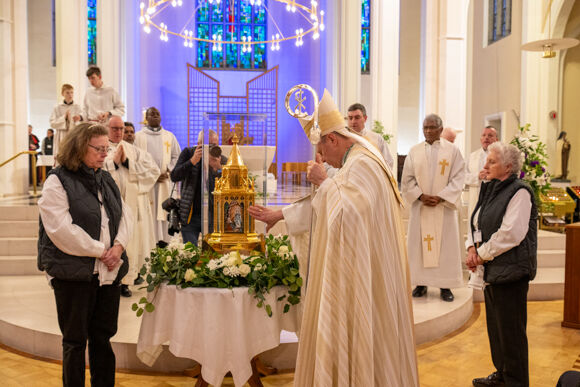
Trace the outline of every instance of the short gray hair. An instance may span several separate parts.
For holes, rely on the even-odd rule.
[[[434,121],[436,125],[440,128],[443,127],[443,122],[441,118],[441,117],[436,114],[429,114],[424,118],[423,122],[428,121]]]
[[[493,143],[488,146],[488,152],[495,152],[498,156],[500,163],[505,166],[511,165],[511,174],[518,174],[521,170],[523,163],[524,158],[522,152],[515,146],[511,144],[503,144],[498,141]]]

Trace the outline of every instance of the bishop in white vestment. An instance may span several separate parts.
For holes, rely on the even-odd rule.
[[[459,200],[464,183],[465,165],[463,158],[458,148],[440,136],[443,129],[441,119],[435,115],[430,115],[424,120],[423,127],[426,141],[412,147],[405,161],[401,184],[403,197],[410,208],[407,241],[412,284],[417,286],[412,295],[418,297],[425,295],[428,286],[441,287],[441,299],[452,302],[454,297],[449,288],[463,287],[460,242],[460,237],[456,204]]]
[[[487,147],[494,142],[498,140],[495,128],[491,126],[487,126],[483,130],[480,137],[481,148],[478,149],[470,154],[465,179],[465,184],[469,189],[468,219],[470,219],[473,211],[478,200],[480,187],[485,175],[483,171],[488,152]]]
[[[170,238],[168,231],[167,212],[162,209],[162,202],[171,196],[171,182],[169,178],[169,173],[175,166],[181,151],[179,144],[174,134],[162,128],[161,124],[161,117],[159,112],[156,108],[152,107],[146,111],[146,118],[148,126],[142,128],[135,136],[135,141],[134,145],[150,154],[159,168],[160,172],[159,177],[153,188],[150,192],[150,201],[155,221],[154,229],[155,241],[163,241],[168,243]]]
[[[105,161],[104,169],[108,170],[117,184],[124,202],[130,207],[134,218],[132,238],[126,248],[127,255],[129,259],[129,271],[123,280],[123,285],[132,285],[137,277],[140,269],[144,262],[144,258],[149,256],[151,249],[155,248],[154,222],[153,215],[149,199],[149,193],[159,176],[159,168],[150,154],[122,140],[124,129],[124,122],[120,117],[114,116],[109,122],[109,144],[108,155]]]
[[[378,150],[365,139],[346,130],[344,119],[335,106],[329,93],[325,91],[319,107],[320,142],[318,148],[324,159],[310,162],[308,179],[320,187],[311,201],[303,200],[283,210],[295,250],[299,250],[301,277],[306,277],[302,305],[303,312],[294,385],[299,387],[350,386],[382,386],[405,387],[419,386],[413,334],[413,320],[407,274],[407,264],[400,210],[401,199],[390,171]],[[310,203],[314,214],[311,252],[301,244],[309,239],[305,220],[296,219],[298,213],[306,215]],[[274,220],[280,220],[279,212],[256,206],[251,209],[251,214],[272,213]],[[326,175],[323,160],[339,170],[332,179]],[[265,219],[270,227],[276,223]]]

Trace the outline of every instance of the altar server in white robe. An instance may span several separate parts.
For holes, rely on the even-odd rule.
[[[159,110],[154,107],[150,107],[146,112],[146,119],[147,125],[135,134],[135,141],[134,145],[143,150],[150,153],[160,170],[160,174],[153,188],[150,192],[150,200],[155,221],[154,230],[156,241],[161,241],[168,243],[170,239],[168,232],[167,212],[162,209],[162,202],[171,196],[171,182],[169,178],[169,173],[175,166],[181,151],[179,144],[174,134],[162,128],[161,123],[161,116]]]
[[[405,161],[401,182],[402,194],[410,210],[407,239],[412,284],[417,286],[413,291],[414,298],[426,295],[428,286],[433,286],[441,289],[440,297],[445,301],[453,301],[454,297],[450,289],[463,286],[459,229],[456,203],[458,203],[463,188],[465,173],[465,163],[458,148],[446,140],[440,138],[443,127],[441,117],[430,113],[423,122],[423,131],[426,141],[412,147]]]
[[[112,87],[104,85],[102,78],[100,69],[96,66],[92,66],[87,70],[86,75],[92,87],[87,90],[84,97],[83,106],[83,119],[87,121],[93,121],[105,124],[110,117],[115,116],[123,117],[125,113],[125,106],[116,90]]]
[[[487,126],[482,130],[480,138],[481,148],[478,149],[470,154],[465,179],[465,185],[468,186],[469,192],[468,218],[469,220],[478,200],[480,188],[481,184],[485,177],[485,173],[483,168],[488,154],[488,146],[498,140],[496,129],[492,126]]]
[[[63,84],[61,88],[61,93],[64,98],[64,102],[55,106],[49,120],[51,128],[55,129],[53,144],[53,155],[57,155],[60,143],[69,131],[82,121],[82,111],[80,106],[74,103],[74,89],[72,85],[68,84]]]
[[[157,165],[150,154],[122,140],[125,126],[123,120],[119,117],[115,116],[110,119],[108,124],[109,136],[109,142],[108,155],[105,161],[104,168],[109,171],[119,188],[123,200],[130,208],[134,217],[133,230],[133,237],[125,249],[129,259],[129,272],[123,279],[123,296],[129,294],[128,285],[133,285],[138,276],[139,271],[144,262],[144,258],[148,257],[156,242],[153,229],[154,221],[149,199],[149,193],[157,180],[160,173]]]
[[[409,287],[406,280],[407,264],[400,210],[401,199],[390,171],[377,149],[362,137],[349,131],[330,94],[326,90],[319,107],[320,142],[317,147],[323,157],[309,163],[308,179],[319,186],[311,204],[314,213],[312,243],[308,260],[301,262],[301,276],[309,272],[303,306],[303,312],[294,385],[302,387],[317,386],[419,386],[413,334],[413,322]],[[327,177],[322,160],[339,169],[334,178]],[[253,214],[264,212],[279,219],[279,212],[256,206],[251,209]],[[295,223],[299,228],[289,227],[289,232],[298,231],[308,239],[303,221]],[[295,209],[308,208],[308,200],[293,205]],[[301,121],[309,136],[312,120]],[[270,227],[276,222],[265,219]]]

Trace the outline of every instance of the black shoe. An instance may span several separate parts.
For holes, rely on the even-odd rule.
[[[440,298],[444,301],[448,302],[452,302],[454,300],[454,296],[450,289],[445,288],[441,288],[440,291]]]
[[[488,376],[483,378],[477,378],[472,381],[473,386],[478,387],[484,387],[505,386],[505,384],[502,376],[501,373],[500,373],[496,371]]]
[[[414,297],[420,297],[424,296],[427,292],[427,286],[421,286],[419,285],[413,290],[412,295]]]
[[[130,297],[132,296],[132,292],[131,291],[128,287],[128,285],[121,285],[121,296],[126,297]]]
[[[139,285],[143,283],[144,281],[144,280],[139,274],[138,276],[134,281],[134,285]]]

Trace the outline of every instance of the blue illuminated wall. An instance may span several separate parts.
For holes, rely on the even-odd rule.
[[[169,42],[160,41],[158,32],[144,33],[138,21],[139,15],[138,2],[125,6],[125,24],[127,41],[127,97],[128,119],[137,123],[142,120],[141,110],[151,106],[159,107],[162,117],[162,125],[176,135],[182,147],[187,146],[187,63],[195,64],[197,59],[196,46],[189,48],[183,47],[183,40],[170,35]],[[304,39],[304,45],[298,49],[293,42],[281,43],[280,51],[272,51],[268,46],[268,68],[279,65],[278,84],[278,164],[288,161],[302,162],[312,158],[312,149],[297,120],[287,114],[284,107],[284,98],[287,91],[293,86],[300,83],[309,83],[321,94],[325,87],[330,87],[325,80],[332,79],[332,61],[325,56],[327,41],[331,41],[329,23],[325,21],[327,28],[315,42],[309,36]],[[222,95],[241,96],[246,94],[246,82],[260,74],[256,71],[203,70],[220,82]],[[184,8],[166,11],[164,18],[165,24],[183,26],[191,15],[191,10],[184,11],[190,0],[184,0]],[[304,17],[298,14],[289,15],[282,4],[270,4],[269,11],[279,24],[288,21],[298,21]],[[275,27],[269,20],[268,25],[268,34],[276,33]],[[321,8],[326,10],[326,0],[321,0]]]

